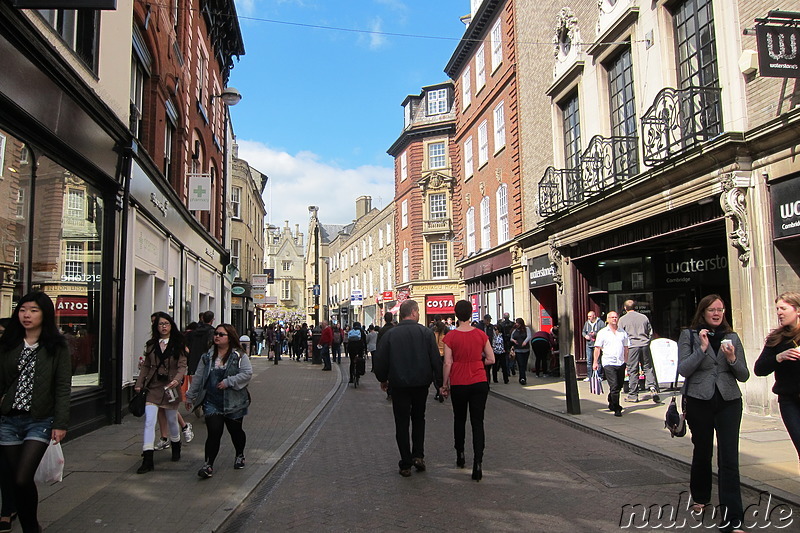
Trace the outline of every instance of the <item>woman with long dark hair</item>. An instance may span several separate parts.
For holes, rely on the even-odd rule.
[[[800,347],[800,292],[785,292],[776,299],[776,305],[779,327],[771,331],[766,339],[764,348],[754,366],[754,373],[758,376],[766,376],[774,372],[775,382],[772,390],[777,396],[782,419],[799,456],[800,454]]]
[[[446,334],[443,340],[445,346],[444,351],[443,383],[440,392],[443,397],[452,396],[452,404],[454,416],[454,444],[457,454],[456,464],[460,469],[465,466],[465,440],[467,412],[469,412],[473,441],[473,464],[472,479],[478,481],[482,480],[482,462],[485,445],[484,422],[484,412],[489,390],[488,378],[486,368],[495,362],[494,354],[487,335],[480,329],[472,326],[469,321],[472,313],[472,304],[464,299],[455,304],[455,313],[459,321],[458,327]]]
[[[18,516],[24,533],[41,531],[37,516],[38,508],[38,493],[34,479],[34,474],[51,441],[58,443],[66,436],[69,418],[71,379],[71,361],[66,341],[57,328],[53,302],[45,293],[37,291],[25,295],[18,303],[5,331],[0,338],[0,414],[0,448],[11,473]]]
[[[719,499],[722,512],[721,532],[740,531],[743,515],[740,484],[738,443],[742,414],[741,392],[737,382],[745,382],[749,376],[742,342],[726,320],[724,302],[718,294],[711,294],[701,299],[689,328],[681,332],[678,344],[678,372],[685,377],[683,392],[686,398],[686,420],[692,433],[693,453],[690,478],[690,488],[694,511],[699,514],[711,501],[713,442],[716,433],[717,448]]]
[[[188,350],[186,346],[184,337],[170,315],[164,312],[158,312],[153,315],[154,319],[151,328],[151,338],[146,342],[144,358],[140,366],[139,372],[134,391],[139,392],[142,387],[147,387],[147,394],[144,421],[142,464],[136,472],[140,475],[154,470],[153,456],[154,452],[155,425],[158,414],[159,407],[163,408],[167,421],[173,461],[179,461],[181,456],[180,426],[178,420],[178,410],[182,397],[181,384],[186,374]]]
[[[532,333],[529,327],[526,326],[523,318],[516,318],[514,328],[511,333],[511,343],[514,353],[514,357],[518,363],[519,375],[519,383],[526,386],[526,374],[528,367],[528,361],[530,353],[530,344],[532,337]]]
[[[252,366],[247,355],[243,350],[238,340],[239,335],[231,324],[221,324],[216,327],[214,335],[214,347],[202,356],[194,379],[187,394],[186,407],[190,412],[194,406],[202,406],[207,428],[207,439],[205,445],[205,463],[198,472],[200,479],[212,478],[214,463],[219,451],[223,429],[227,428],[235,449],[234,469],[242,469],[245,465],[244,449],[246,444],[246,435],[242,427],[243,419],[247,413],[250,402],[250,395],[247,387],[252,377]]]

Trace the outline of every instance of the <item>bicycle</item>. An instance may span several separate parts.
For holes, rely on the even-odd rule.
[[[353,384],[354,388],[358,388],[360,377],[362,374],[361,368],[365,366],[365,360],[362,354],[354,355],[356,354],[351,354],[350,356],[354,364],[351,364],[350,370],[351,376],[351,383]]]

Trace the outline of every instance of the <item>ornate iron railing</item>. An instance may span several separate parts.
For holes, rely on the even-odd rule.
[[[581,155],[582,187],[583,199],[588,199],[601,193],[605,190],[632,177],[638,173],[639,167],[638,162],[637,137],[604,137],[597,135],[591,139],[587,148]]]
[[[643,139],[643,160],[646,165],[653,166],[665,161],[677,153],[693,147],[699,143],[716,137],[722,130],[721,88],[688,87],[684,89],[664,88],[659,92],[650,108],[646,112],[641,119]]]
[[[539,214],[543,217],[551,216],[560,212],[582,199],[580,173],[579,169],[556,169],[552,166],[547,168],[539,183]]]

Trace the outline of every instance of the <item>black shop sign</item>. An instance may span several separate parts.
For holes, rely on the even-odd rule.
[[[555,284],[555,269],[550,260],[548,255],[542,255],[528,260],[529,288],[531,289],[543,287],[549,285]]]
[[[800,176],[789,180],[771,184],[770,191],[772,202],[772,213],[774,237],[777,238],[793,236],[800,234]]]
[[[791,77],[796,78],[800,77],[800,27],[792,26],[779,26],[763,24],[756,26],[759,66],[759,74],[763,77],[779,77],[784,78]]]

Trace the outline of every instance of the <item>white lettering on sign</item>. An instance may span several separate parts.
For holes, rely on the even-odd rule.
[[[536,279],[548,276],[553,276],[555,273],[555,268],[552,266],[548,267],[545,267],[531,271],[530,274],[530,279]]]
[[[728,268],[728,262],[726,257],[717,255],[716,257],[705,259],[691,259],[687,261],[666,263],[666,274],[683,274],[724,269]]]
[[[57,311],[76,311],[74,310],[83,311],[88,311],[88,302],[63,301],[59,301],[57,305]]]
[[[783,220],[787,219],[792,218],[796,216],[800,216],[800,200],[788,203],[780,205],[780,215]]]
[[[444,300],[430,300],[426,302],[426,308],[450,308],[454,307],[454,299],[446,299]]]

